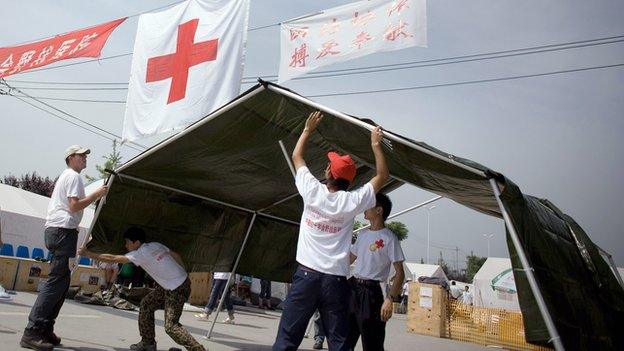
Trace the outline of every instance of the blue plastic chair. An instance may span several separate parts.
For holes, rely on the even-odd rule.
[[[91,264],[91,260],[87,257],[81,257],[79,263],[81,265],[85,265],[87,266]]]
[[[12,244],[4,243],[2,246],[1,250],[0,248],[0,255],[7,256],[14,256],[14,250]]]
[[[30,258],[29,251],[28,247],[19,245],[17,248],[16,255],[15,255],[16,257],[25,258]]]
[[[33,248],[32,254],[31,258],[35,259],[36,258],[44,258],[45,256],[43,249],[39,248]]]

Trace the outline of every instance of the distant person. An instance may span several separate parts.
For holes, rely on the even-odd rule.
[[[469,287],[467,284],[465,287],[465,291],[462,293],[461,298],[461,302],[466,305],[473,305],[473,299],[472,292],[469,291]]]
[[[2,285],[0,283],[0,300],[8,300],[10,299],[10,295],[7,293],[6,292]],[[0,249],[3,245],[2,236],[2,224],[1,215],[0,217]],[[0,209],[0,215],[1,213],[1,207]]]
[[[164,325],[166,333],[178,344],[184,346],[187,350],[196,351],[205,351],[204,347],[180,324],[179,320],[183,310],[184,304],[189,298],[191,290],[191,284],[180,255],[171,250],[167,247],[157,242],[146,242],[146,234],[141,228],[131,227],[124,234],[125,246],[128,251],[126,255],[99,254],[93,253],[84,247],[79,253],[95,260],[114,263],[124,263],[131,262],[143,268],[157,283],[155,288],[142,299],[140,306],[138,323],[141,341],[135,344],[130,345],[130,349],[134,351],[156,351],[155,328],[154,314],[156,310],[164,309]]]
[[[92,193],[85,196],[84,186],[80,173],[87,165],[87,156],[91,150],[74,144],[65,151],[64,156],[67,167],[61,174],[55,184],[48,207],[44,233],[45,244],[51,255],[49,276],[43,285],[31,310],[26,327],[20,342],[22,347],[38,350],[50,350],[61,343],[61,339],[53,331],[55,321],[63,304],[70,285],[70,276],[69,259],[75,257],[77,248],[78,228],[82,218],[84,209],[107,193],[107,186],[101,186]]]
[[[313,349],[318,350],[323,349],[323,345],[325,338],[325,333],[320,314],[317,310],[314,314],[313,318],[314,320],[314,340]]]
[[[407,306],[409,298],[409,283],[411,282],[411,278],[407,278],[407,279],[403,285],[402,292],[402,298],[401,303],[403,306]]]
[[[111,289],[116,282],[119,270],[119,266],[117,263],[99,262],[98,267],[104,270],[105,276],[104,289],[107,290]]]
[[[261,279],[260,282],[261,288],[259,296],[259,308],[272,310],[273,309],[271,305],[271,281],[269,280]]]
[[[377,192],[375,205],[365,211],[363,216],[370,222],[370,226],[359,233],[357,239],[351,248],[350,257],[351,263],[355,262],[353,276],[349,280],[351,287],[351,299],[350,306],[348,348],[353,350],[361,336],[363,350],[384,350],[385,332],[386,323],[391,317],[393,313],[393,302],[399,300],[405,274],[403,266],[404,255],[397,237],[393,232],[386,227],[385,222],[391,212],[392,204],[388,196]],[[392,266],[396,273],[388,295],[384,298],[381,287],[381,283],[387,281],[390,272]]]
[[[304,156],[307,141],[320,124],[323,115],[318,111],[310,113],[292,154],[292,159],[296,172],[295,183],[304,205],[300,226],[296,258],[299,265],[294,273],[292,285],[284,304],[284,308],[273,347],[273,351],[296,350],[303,339],[308,323],[314,312],[318,309],[325,329],[329,349],[339,351],[347,350],[349,286],[346,278],[349,273],[349,250],[351,242],[354,218],[365,210],[375,205],[375,195],[390,178],[382,147],[383,131],[377,126],[371,133],[371,144],[376,166],[376,175],[365,185],[352,191],[348,190],[356,175],[357,169],[355,163],[349,155],[341,155],[333,151],[327,154],[329,161],[325,170],[326,184],[321,183],[308,169]]]
[[[462,294],[462,291],[460,287],[456,285],[456,281],[452,280],[454,281],[451,281],[450,294],[452,298],[456,300],[460,298]]]
[[[217,302],[220,298],[224,299],[224,303],[228,312],[228,317],[222,322],[228,324],[234,324],[235,317],[234,310],[230,295],[230,290],[227,283],[230,276],[230,272],[214,272],[210,297],[208,302],[204,309],[204,312],[194,316],[199,320],[208,321],[210,315],[217,306]]]

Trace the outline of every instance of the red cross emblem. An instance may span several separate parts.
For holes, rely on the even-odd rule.
[[[149,58],[147,64],[146,83],[159,81],[171,78],[171,83],[167,103],[169,104],[185,98],[188,77],[189,68],[204,62],[216,60],[217,55],[218,39],[214,39],[197,43],[193,42],[198,25],[199,19],[193,19],[178,26],[176,49],[175,53]]]

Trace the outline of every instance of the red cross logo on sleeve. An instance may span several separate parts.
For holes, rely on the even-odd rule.
[[[217,56],[218,38],[206,41],[195,43],[194,38],[198,25],[199,19],[193,19],[178,26],[176,49],[175,53],[149,58],[147,64],[146,83],[159,81],[171,78],[171,81],[167,103],[169,104],[185,98],[188,77],[189,68],[204,62],[215,60]]]

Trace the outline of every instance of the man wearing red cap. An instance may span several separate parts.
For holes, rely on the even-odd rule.
[[[293,277],[293,282],[288,296],[286,300],[273,350],[297,350],[302,340],[308,322],[315,310],[319,310],[330,350],[348,350],[347,340],[348,332],[348,309],[350,290],[346,277],[349,273],[349,252],[355,216],[374,206],[376,202],[375,195],[389,179],[389,174],[381,144],[383,134],[380,127],[376,127],[371,134],[371,142],[376,164],[376,175],[370,181],[360,188],[352,191],[347,191],[356,174],[356,165],[349,155],[340,155],[334,152],[328,153],[329,162],[325,172],[326,184],[323,184],[310,173],[303,156],[307,140],[320,123],[323,114],[317,111],[310,114],[292,155],[292,159],[296,170],[296,185],[304,203],[304,210],[302,216],[296,258],[299,265]]]

